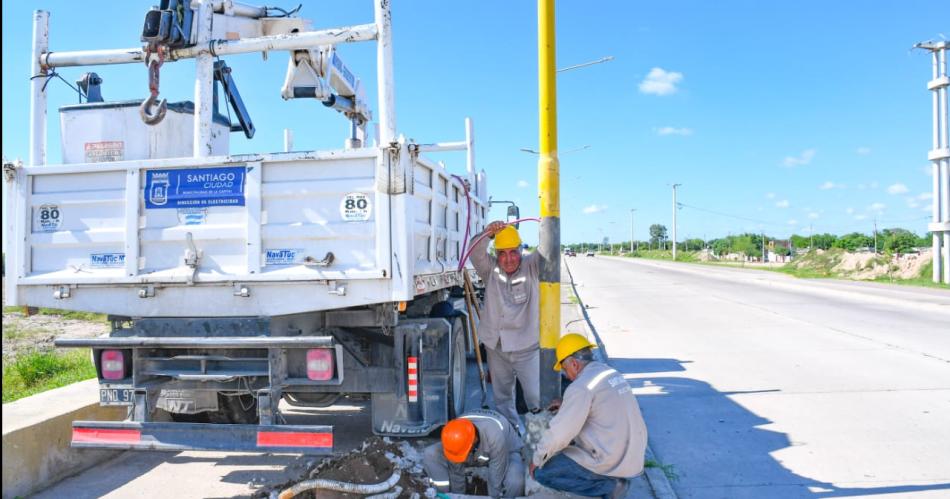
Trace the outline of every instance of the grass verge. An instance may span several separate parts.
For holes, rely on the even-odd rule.
[[[27,352],[9,360],[4,359],[2,378],[2,403],[8,403],[38,393],[95,377],[96,373],[89,349],[77,349],[61,353],[51,350]]]
[[[676,481],[679,479],[679,475],[675,472],[675,465],[671,464],[664,464],[650,459],[646,459],[644,463],[644,468],[657,468],[661,470],[670,482]]]
[[[59,309],[45,308],[39,308],[35,310],[36,314],[58,316],[67,319],[81,320],[99,322],[106,322],[108,317],[104,314],[88,312],[72,311]],[[25,307],[19,306],[5,306],[2,313],[23,313]]]

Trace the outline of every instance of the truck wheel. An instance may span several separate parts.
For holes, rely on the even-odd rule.
[[[462,318],[457,316],[451,320],[452,343],[450,354],[450,373],[448,383],[448,417],[452,419],[457,417],[463,413],[466,399],[467,373],[467,361],[465,340],[464,336],[465,330],[462,322]]]

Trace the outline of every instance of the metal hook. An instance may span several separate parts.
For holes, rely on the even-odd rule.
[[[158,104],[158,108],[156,113],[152,115],[150,108],[155,104],[158,97],[153,94],[143,101],[139,109],[143,122],[149,125],[155,125],[159,123],[164,119],[167,109],[167,99],[162,99]]]

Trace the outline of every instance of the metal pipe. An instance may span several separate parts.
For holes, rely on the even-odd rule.
[[[284,128],[284,152],[291,152],[293,149],[293,131],[288,128]]]
[[[475,163],[474,136],[473,123],[471,117],[465,117],[465,123],[466,137],[465,139],[467,155],[466,156],[466,166],[467,178],[475,193],[476,198],[480,195],[478,186],[475,180]]]
[[[560,247],[559,166],[557,142],[556,55],[555,0],[538,0],[539,141],[538,180],[541,219],[538,250],[541,261],[539,271],[540,284],[539,289],[540,402],[543,408],[560,395],[559,374],[551,368],[556,362],[555,348],[560,337]]]
[[[462,151],[468,149],[468,143],[460,141],[458,142],[430,143],[431,144],[418,144],[418,152],[434,152],[457,151]]]
[[[213,5],[213,11],[216,13],[239,17],[246,17],[256,19],[267,16],[267,9],[263,7],[246,4],[229,0],[216,0]]]
[[[932,161],[932,220],[935,224],[940,222],[942,201],[940,179],[940,166],[938,161]],[[942,266],[943,262],[942,255],[942,236],[935,230],[932,234],[932,258],[933,266],[932,278],[933,282],[942,282]],[[939,98],[938,89],[932,89],[932,102],[933,131],[932,140],[932,150],[939,149],[940,135]],[[939,75],[939,56],[937,50],[932,50],[932,79],[936,80]]]
[[[391,14],[388,0],[376,0],[374,5],[375,27],[377,39],[377,83],[379,95],[379,147],[385,147],[396,140],[396,131],[395,104],[393,73],[393,58]]]
[[[196,54],[195,79],[195,106],[193,136],[193,156],[198,158],[211,156],[213,151],[212,122],[213,118],[213,89],[214,85],[213,74],[213,57],[209,49],[212,31],[213,7],[211,0],[203,0],[198,4],[197,15],[197,47],[200,51]]]
[[[312,48],[322,45],[374,40],[377,34],[376,24],[364,24],[317,31],[267,36],[237,40],[215,40],[191,47],[173,50],[168,56],[168,60],[174,60],[197,57],[200,52],[211,49],[212,53],[219,56],[246,53],[274,51],[285,51]],[[50,52],[42,52],[37,59],[43,67],[64,67],[121,64],[144,62],[144,51],[142,47],[88,51]]]
[[[945,223],[950,222],[950,158],[945,157],[940,161],[941,195],[941,222]],[[950,127],[948,109],[948,87],[944,84],[938,91],[940,98],[940,116],[941,120],[940,149],[947,150],[950,146]],[[950,232],[943,230],[942,255],[943,280],[944,284],[950,284]],[[940,51],[939,77],[944,78],[948,77],[948,49],[945,41]]]
[[[29,165],[34,166],[46,164],[47,95],[44,89],[47,82],[47,69],[39,65],[40,55],[48,50],[49,40],[49,13],[38,9],[34,14],[33,39],[33,48],[30,72],[31,82],[30,111],[30,148]]]

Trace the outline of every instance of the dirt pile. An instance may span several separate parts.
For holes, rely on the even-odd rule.
[[[912,279],[920,276],[925,267],[931,260],[931,250],[925,250],[918,253],[912,253],[896,255],[876,255],[871,252],[849,252],[839,249],[817,250],[797,258],[786,267],[804,270],[816,277],[833,277],[858,280],[872,280],[882,278],[886,278],[898,280],[905,279]]]
[[[301,481],[312,479],[331,480],[359,484],[376,484],[388,480],[397,469],[401,474],[396,486],[401,487],[400,498],[412,498],[435,497],[435,491],[429,485],[423,469],[421,452],[405,441],[395,443],[388,438],[373,437],[363,442],[361,447],[341,456],[325,459],[296,480],[260,490],[252,497],[259,498],[276,497],[283,490]],[[297,494],[294,499],[329,498],[362,498],[366,495],[352,494],[318,489]]]

